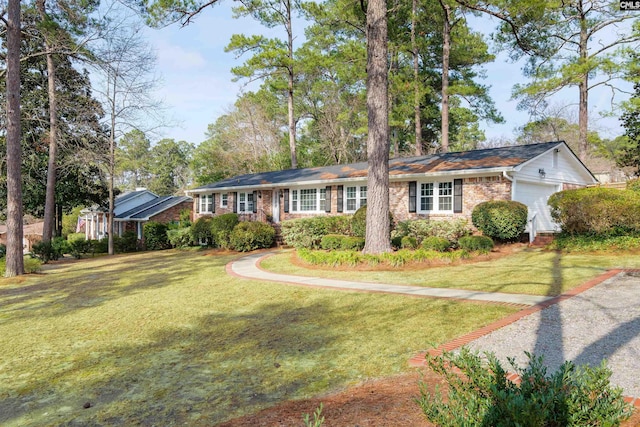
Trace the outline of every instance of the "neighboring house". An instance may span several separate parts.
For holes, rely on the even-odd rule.
[[[31,252],[34,243],[41,242],[43,234],[43,229],[44,221],[34,223],[30,224],[23,224],[23,253],[27,253]],[[6,246],[7,242],[7,225],[0,225],[0,243]]]
[[[389,163],[390,193],[390,209],[396,221],[421,218],[439,219],[470,218],[473,208],[479,203],[490,200],[517,200],[528,206],[533,236],[536,231],[555,232],[559,229],[552,220],[547,202],[550,195],[560,190],[596,184],[597,180],[563,141],[393,159]],[[233,212],[239,213],[242,219],[278,222],[289,219],[312,216],[346,214],[353,213],[367,202],[367,162],[351,164],[279,171],[242,175],[186,191],[193,196],[195,217]]]
[[[147,189],[139,189],[132,192],[125,193],[115,198],[114,211],[114,233],[120,237],[125,231],[134,231],[139,239],[143,239],[143,226],[145,222],[151,221],[166,223],[180,220],[180,211],[187,210],[191,211],[193,204],[192,198],[185,196],[158,196]],[[86,238],[94,240],[106,237],[108,228],[108,209],[101,207],[94,207],[82,210],[79,223],[84,229]]]

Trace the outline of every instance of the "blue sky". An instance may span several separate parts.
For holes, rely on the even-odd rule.
[[[232,19],[231,2],[223,2],[199,14],[191,25],[184,27],[176,24],[160,29],[146,29],[149,44],[155,49],[158,58],[157,71],[163,80],[156,96],[166,104],[168,118],[180,125],[165,128],[163,137],[186,141],[197,144],[204,140],[208,124],[212,123],[232,105],[244,87],[242,82],[232,82],[231,68],[244,62],[245,58],[236,59],[234,53],[226,53],[224,49],[233,34],[266,34],[283,38],[278,29],[268,30],[250,18]],[[488,139],[503,138],[512,139],[515,129],[528,121],[528,114],[516,110],[517,102],[509,99],[514,84],[524,82],[519,65],[508,62],[505,54],[499,54],[494,63],[486,64],[487,78],[483,83],[491,86],[490,94],[505,119],[505,124],[481,124]],[[614,136],[620,133],[618,119],[599,119],[599,113],[610,110],[610,93],[601,91],[590,94],[591,128],[600,132],[604,136]],[[561,92],[553,101],[560,106],[577,102],[577,88]],[[487,25],[486,32],[491,31],[493,25],[484,17],[481,25]],[[298,47],[302,42],[302,36],[296,42]]]

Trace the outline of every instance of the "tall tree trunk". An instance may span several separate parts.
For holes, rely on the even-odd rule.
[[[581,161],[585,161],[589,150],[588,141],[588,71],[585,71],[579,83],[579,143],[578,156]],[[583,12],[581,16],[581,22],[580,43],[579,47],[580,65],[586,67],[588,52],[588,38],[586,17]]]
[[[293,39],[291,11],[291,0],[285,0],[287,12],[287,18],[286,27],[288,35],[288,54],[289,58],[288,73],[288,115],[289,137],[290,152],[292,168],[297,168],[296,131],[296,125],[294,117],[294,81],[293,58]]]
[[[419,63],[419,53],[417,45],[416,36],[417,17],[418,9],[418,0],[413,0],[412,5],[411,41],[413,60],[414,86],[414,110],[415,132],[415,155],[420,157],[423,153],[422,146],[422,135],[421,117],[420,104],[421,98],[420,94]]]
[[[388,87],[387,64],[387,33],[386,0],[369,0],[367,9],[367,90],[368,132],[367,146],[368,162],[368,182],[366,230],[364,253],[377,254],[391,251],[390,238],[389,211],[389,128],[387,95]]]
[[[116,101],[117,79],[117,74],[114,72],[113,81],[113,92],[111,102],[111,127],[109,139],[109,180],[108,191],[109,203],[107,221],[108,237],[108,255],[114,255],[115,251],[114,244],[114,228],[115,202],[114,185],[115,163],[115,138],[116,116]]]
[[[450,6],[446,4],[441,0],[440,4],[443,10],[443,42],[442,65],[442,87],[441,126],[441,152],[447,153],[449,150],[449,69],[451,42],[451,32],[450,15],[451,13]]]
[[[7,239],[5,277],[11,277],[24,274],[23,245],[23,217],[22,192],[21,153],[20,94],[20,0],[8,0],[8,6],[6,26],[7,30],[6,76],[7,116],[6,143],[7,149]]]

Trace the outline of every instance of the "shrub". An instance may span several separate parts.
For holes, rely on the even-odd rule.
[[[329,250],[336,250],[341,248],[342,240],[347,236],[333,234],[329,234],[322,237],[320,245],[322,249]]]
[[[2,244],[0,244],[0,258],[2,258],[6,256],[6,245]]]
[[[467,219],[461,218],[450,220],[431,220],[425,219],[401,221],[397,224],[392,236],[393,238],[397,237],[410,236],[416,238],[419,246],[425,238],[432,237],[438,237],[446,239],[453,245],[462,237],[471,234],[471,230]]]
[[[92,251],[92,244],[90,240],[85,240],[83,234],[83,239],[74,239],[69,242],[69,252],[74,258],[79,259],[84,255]]]
[[[173,229],[167,231],[167,237],[170,245],[175,248],[182,248],[190,246],[194,243],[192,238],[191,231],[190,227],[185,227],[181,228]]]
[[[527,206],[519,202],[513,201],[497,200],[499,201],[489,201],[478,204],[472,211],[472,224],[486,236],[503,241],[511,241],[519,239],[523,233],[527,224],[528,216],[528,210]]]
[[[159,250],[166,249],[170,246],[167,235],[167,225],[165,224],[153,221],[149,221],[143,225],[144,241],[146,249],[151,250]]]
[[[90,240],[91,246],[91,250],[92,254],[101,253],[108,253],[108,239],[104,238],[99,240]],[[123,239],[118,236],[114,236],[114,251],[120,253],[126,251],[119,250],[120,246],[116,244],[116,242],[120,243]]]
[[[210,224],[211,235],[213,241],[218,247],[227,248],[230,246],[230,236],[234,228],[239,222],[239,216],[235,213],[227,213],[212,218]]]
[[[402,236],[400,247],[403,249],[417,249],[418,247],[418,243],[416,238],[411,236],[404,236],[403,238]]]
[[[398,249],[401,247],[402,243],[403,235],[397,235],[399,236],[392,237],[391,241],[392,247]]]
[[[522,378],[519,385],[507,379],[508,374],[493,353],[485,353],[483,357],[463,347],[458,355],[447,353],[441,356],[426,356],[429,368],[443,377],[448,386],[448,395],[445,399],[439,391],[432,395],[422,384],[418,402],[427,418],[436,425],[447,427],[468,426],[587,426],[618,425],[632,414],[632,407],[624,401],[622,390],[611,386],[609,380],[612,372],[603,364],[595,369],[588,366],[577,367],[571,362],[566,362],[554,373],[549,375],[541,357],[535,357],[527,353],[529,362],[526,368],[519,367],[510,359],[511,368]]]
[[[365,242],[364,238],[353,236],[344,236],[341,243],[341,250],[351,250],[360,251],[364,248]]]
[[[55,244],[53,240],[49,242],[39,241],[41,242],[35,242],[32,247],[32,255],[40,260],[45,264],[52,260],[57,260],[63,255],[60,251],[60,245]]]
[[[86,240],[85,233],[69,233],[67,236],[67,241],[70,243],[77,240]]]
[[[180,211],[179,216],[179,227],[177,228],[187,228],[191,226],[191,210],[188,209],[184,209]]]
[[[459,248],[463,250],[470,251],[477,251],[483,253],[488,253],[493,249],[494,245],[492,239],[486,236],[472,235],[474,236],[466,236],[461,238],[458,242]]]
[[[621,235],[640,232],[640,193],[633,191],[621,190],[609,188],[595,187],[563,191],[553,194],[549,199],[548,203],[551,208],[551,215],[555,221],[559,223],[565,233],[573,234]]]
[[[270,247],[273,245],[275,238],[275,229],[271,225],[260,222],[244,221],[238,224],[233,230],[230,236],[230,243],[232,248],[238,251],[243,252]]]
[[[113,243],[114,241],[114,251],[117,253],[125,253],[134,252],[138,250],[138,241],[136,233],[133,231],[126,231],[120,236],[114,236]],[[97,242],[94,249],[95,253],[106,253],[108,249],[108,242],[106,238],[101,240]]]
[[[24,272],[28,274],[32,273],[36,273],[40,271],[42,263],[39,259],[28,257],[24,257],[23,261],[24,263]],[[6,258],[0,258],[0,277],[4,277],[6,270]]]
[[[328,234],[340,234],[345,235],[350,234],[350,216],[331,216],[329,217],[323,217],[303,218],[284,221],[281,224],[282,236],[285,243],[296,248],[303,248],[316,249],[320,248],[322,237]]]
[[[351,218],[350,231],[350,235],[358,237],[365,238],[366,234],[366,214],[367,206],[365,205],[358,209]],[[394,228],[394,224],[393,215],[389,211],[390,232],[392,232]]]
[[[448,250],[451,246],[451,242],[445,238],[435,236],[431,236],[424,239],[421,246],[424,249],[428,250],[432,250],[440,252],[444,252]]]
[[[640,178],[636,178],[634,179],[628,180],[626,184],[626,189],[631,191],[640,192]]]
[[[191,227],[191,231],[192,237],[194,241],[200,244],[210,245],[213,242],[211,230],[211,217],[200,217],[193,223]]]

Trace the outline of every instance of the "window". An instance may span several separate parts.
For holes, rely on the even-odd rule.
[[[434,197],[433,188],[433,183],[421,183],[420,204],[420,210],[425,211],[429,211],[433,210],[433,195]]]
[[[324,212],[326,197],[326,187],[321,188],[312,188],[294,189],[290,191],[291,198],[290,201],[290,212]]]
[[[361,207],[366,205],[367,195],[367,186],[360,186],[358,187],[355,186],[351,187],[346,187],[346,211],[354,211]]]
[[[253,193],[251,192],[243,193],[245,192],[238,192],[238,213],[253,213],[254,208],[254,204]]]
[[[453,209],[453,182],[441,182],[437,183],[429,182],[429,183],[420,183],[419,204],[419,211],[424,212],[451,212]]]
[[[220,195],[221,205],[219,205],[223,208],[227,208],[228,206],[228,193],[223,193]]]
[[[211,213],[213,210],[213,195],[209,194],[211,195],[200,195],[200,212],[203,213]]]
[[[444,211],[448,211],[452,210],[452,203],[453,187],[452,182],[446,182],[442,183],[439,183],[439,209],[437,210]]]

